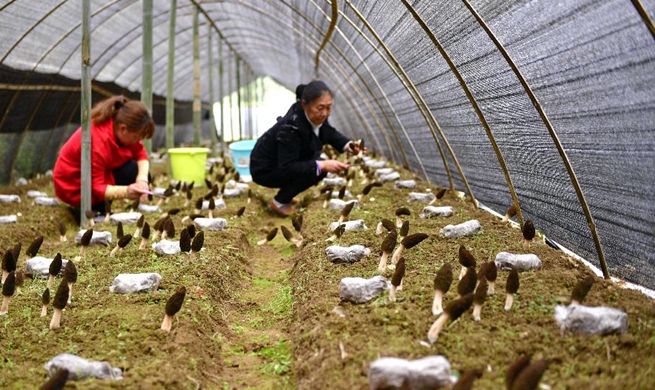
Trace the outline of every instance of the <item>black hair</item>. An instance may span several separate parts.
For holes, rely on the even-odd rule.
[[[296,100],[299,101],[302,99],[304,88],[305,90],[306,85],[304,84],[299,84],[296,88],[295,90]]]
[[[331,94],[329,95],[334,96],[333,92],[330,89],[323,81],[319,80],[314,80],[305,86],[302,92],[302,96],[301,100],[305,101],[306,104],[308,104],[319,98],[325,94]]]

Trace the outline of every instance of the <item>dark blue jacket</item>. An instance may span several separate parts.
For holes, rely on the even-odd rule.
[[[296,102],[291,107],[285,116],[279,119],[277,123],[260,137],[251,153],[250,160],[250,171],[253,176],[264,174],[278,168],[283,171],[285,175],[316,175],[316,160],[319,160],[323,145],[330,144],[340,153],[350,140],[335,129],[326,121],[320,127],[318,137],[315,135],[300,103]]]

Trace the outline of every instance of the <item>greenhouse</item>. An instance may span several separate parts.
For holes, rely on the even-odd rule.
[[[259,389],[650,389],[655,377],[655,0],[377,0],[92,0],[0,1],[0,160],[0,246],[3,299],[0,311],[0,388]],[[262,166],[266,142],[277,150],[271,168]],[[311,152],[284,137],[313,141]]]

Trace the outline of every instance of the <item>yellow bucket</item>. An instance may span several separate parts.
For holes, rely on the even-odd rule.
[[[204,182],[206,169],[205,168],[206,161],[209,150],[208,148],[191,147],[189,148],[172,148],[167,150],[170,158],[172,173],[172,178],[179,181],[200,183]]]

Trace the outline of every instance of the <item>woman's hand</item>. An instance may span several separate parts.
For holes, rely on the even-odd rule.
[[[366,155],[367,154],[367,150],[365,147],[361,149],[360,148],[360,142],[358,141],[350,141],[349,146],[347,150],[350,154],[355,155],[359,153],[360,151],[364,154]]]
[[[127,197],[132,200],[140,199],[141,201],[145,201],[147,198],[146,190],[147,192],[149,190],[147,182],[143,181],[138,181],[128,186],[127,191]]]
[[[322,161],[318,161],[319,166],[322,172],[339,173],[337,172],[343,171],[349,168],[349,165],[336,160],[320,160]]]

